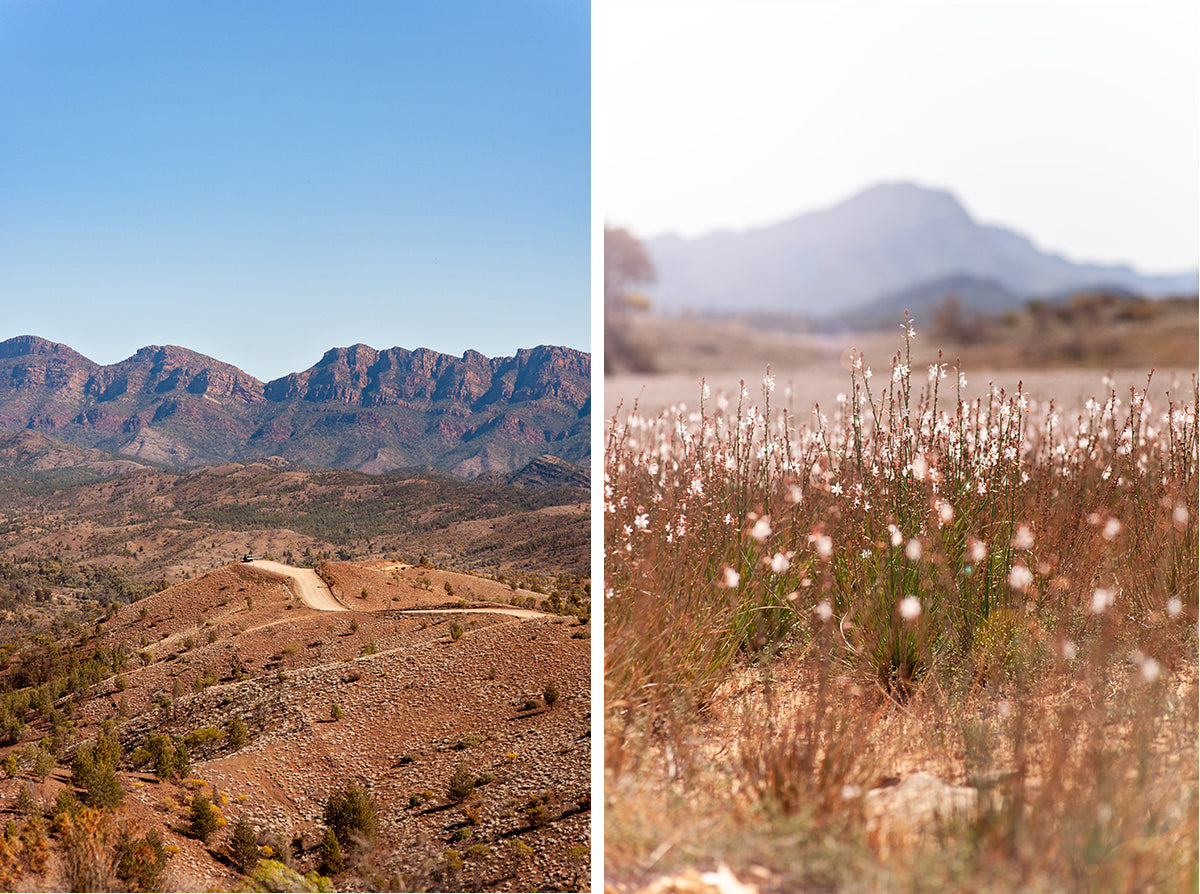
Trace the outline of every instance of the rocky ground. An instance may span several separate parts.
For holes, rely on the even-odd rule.
[[[378,840],[353,866],[333,879],[338,889],[471,890],[587,890],[590,861],[590,763],[589,638],[575,617],[541,614],[528,618],[470,609],[536,604],[539,595],[469,575],[395,563],[373,567],[328,562],[320,571],[348,611],[322,613],[302,604],[282,576],[237,562],[122,607],[94,633],[94,641],[129,655],[122,672],[101,682],[76,714],[77,743],[91,737],[105,719],[116,719],[127,757],[153,733],[168,732],[180,739],[199,729],[225,730],[235,716],[246,724],[249,742],[234,751],[223,734],[192,750],[192,777],[174,785],[123,763],[124,809],[133,825],[160,830],[173,854],[167,868],[168,885],[177,891],[237,888],[241,878],[222,851],[229,829],[222,829],[206,844],[185,835],[192,789],[213,795],[230,827],[244,814],[266,840],[298,843],[295,860],[301,872],[317,866],[326,799],[352,782],[368,790],[378,809]],[[459,804],[449,797],[449,779],[463,763],[477,782],[474,796]],[[51,805],[70,774],[61,768],[33,789],[40,804]],[[27,776],[0,781],[0,802],[11,810]],[[544,703],[549,682],[559,691],[555,704]],[[46,731],[29,728],[24,739],[34,741]]]

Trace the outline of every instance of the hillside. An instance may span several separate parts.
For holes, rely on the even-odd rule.
[[[1181,271],[1163,276],[1145,275],[1128,267],[1073,263],[1064,257],[1040,251],[1031,240],[1013,230],[977,223],[951,193],[906,183],[876,185],[831,208],[805,214],[775,225],[739,232],[718,232],[691,240],[669,235],[647,240],[646,247],[658,272],[658,283],[648,292],[659,311],[774,311],[828,318],[912,287],[950,277],[964,277],[991,282],[1021,299],[1045,297],[1080,288],[1114,287],[1155,296],[1197,293],[1197,271]]]
[[[148,843],[135,863],[105,862],[122,847],[119,826],[141,843],[152,829],[159,835],[157,882],[170,890],[231,890],[244,880],[231,846],[235,822],[244,818],[257,841],[252,861],[272,857],[303,873],[324,872],[340,890],[574,890],[587,887],[590,799],[589,642],[577,618],[527,611],[557,600],[468,575],[396,562],[375,567],[331,561],[318,569],[346,610],[323,613],[303,604],[289,578],[246,563],[233,563],[128,604],[83,602],[68,587],[39,586],[39,604],[53,608],[51,621],[6,613],[3,623],[2,722],[7,742],[0,798],[20,836],[0,867],[9,883],[40,889],[80,885],[79,823],[97,823],[85,861],[111,889],[138,889],[152,880],[155,850]],[[373,833],[343,839],[346,869],[330,870],[322,848],[331,800],[354,785],[374,806]],[[218,808],[220,817],[207,839],[196,831],[198,794]],[[54,568],[44,565],[4,566],[6,584],[22,577],[44,581]],[[77,812],[76,799],[109,809],[98,815]]]
[[[469,350],[460,359],[424,349],[410,351],[396,347],[381,352],[364,345],[331,349],[311,369],[263,383],[227,364],[177,346],[145,347],[120,363],[101,367],[68,347],[28,335],[0,341],[0,431],[35,430],[66,442],[164,465],[183,467],[263,460],[277,456],[297,465],[378,472],[425,466],[470,479],[486,472],[513,473],[543,453],[585,465],[589,454],[590,355],[567,348],[542,346],[505,358],[489,358]]]
[[[588,496],[577,477],[562,479],[561,461],[536,460],[508,480],[463,481],[429,472],[376,475],[340,470],[318,471],[292,468],[285,463],[226,464],[187,472],[135,464],[92,450],[74,447],[33,432],[0,436],[0,552],[15,557],[56,556],[71,560],[130,569],[145,578],[176,580],[217,567],[246,552],[269,553],[312,565],[322,557],[426,556],[432,561],[499,574],[549,578],[559,574],[588,574],[590,530]]]

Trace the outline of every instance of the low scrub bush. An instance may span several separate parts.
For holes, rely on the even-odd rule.
[[[375,840],[377,828],[376,807],[366,791],[351,783],[345,789],[332,793],[327,801],[324,814],[324,822],[334,833],[343,850],[359,849]]]

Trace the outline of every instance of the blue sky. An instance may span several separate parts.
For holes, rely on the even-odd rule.
[[[590,33],[588,4],[571,0],[233,1],[0,0],[0,339],[30,333],[67,344],[99,363],[114,363],[147,344],[182,344],[267,379],[308,368],[329,348],[361,342],[377,347],[423,347],[458,355],[470,348],[495,357],[544,343],[590,348]]]

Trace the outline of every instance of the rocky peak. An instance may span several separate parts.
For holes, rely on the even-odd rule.
[[[264,384],[235,367],[179,346],[147,346],[119,363],[101,367],[66,347],[29,336],[0,343],[0,431],[30,428],[74,443],[179,466],[279,456],[296,463],[376,471],[426,465],[473,474],[515,471],[538,454],[551,453],[579,463],[587,457],[590,356],[573,349],[545,346],[520,351],[513,357],[490,359],[473,350],[456,357],[423,348],[410,351],[397,347],[380,351],[363,344],[331,349],[312,368]]]

